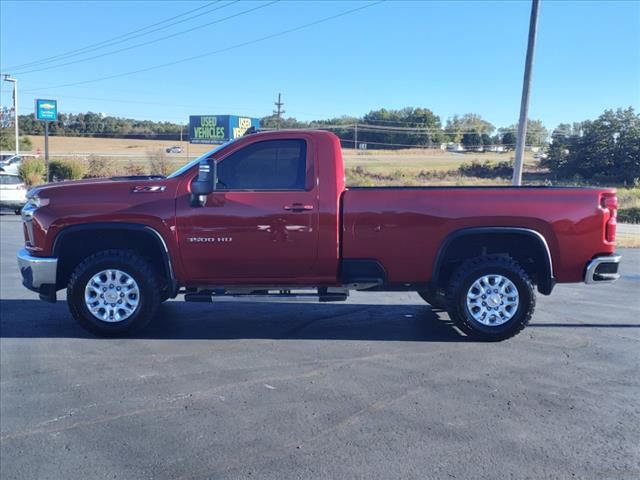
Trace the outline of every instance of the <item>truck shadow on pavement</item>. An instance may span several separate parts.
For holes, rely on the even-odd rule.
[[[145,339],[286,339],[309,340],[358,340],[464,342],[470,340],[454,328],[446,315],[426,305],[386,305],[287,303],[229,303],[207,304],[176,302],[169,301],[161,305],[157,316],[149,326],[128,338]],[[36,300],[4,300],[0,301],[0,338],[95,338],[80,327],[70,315],[65,302],[49,304]]]
[[[444,342],[467,342],[472,341],[457,330],[442,311],[423,305],[318,304],[312,303],[221,303],[215,304],[185,303],[181,301],[170,301],[161,305],[157,316],[149,326],[129,337],[135,339],[208,339],[213,340],[236,339],[349,340]],[[0,300],[0,338],[96,338],[79,326],[71,316],[64,301],[49,304],[36,300]],[[531,323],[528,328],[640,328],[640,324],[574,323]]]

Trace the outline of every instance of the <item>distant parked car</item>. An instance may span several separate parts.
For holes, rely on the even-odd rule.
[[[13,155],[6,159],[0,160],[0,172],[14,175],[18,175],[18,170],[21,163],[24,159],[31,158],[35,158],[35,156],[30,154],[26,155],[20,154],[22,155]]]
[[[166,153],[170,154],[177,153],[183,153],[184,151],[182,147],[180,146],[172,146],[167,148],[166,149]]]
[[[0,207],[14,210],[16,214],[20,213],[20,209],[25,205],[27,189],[21,178],[17,175],[0,173]]]

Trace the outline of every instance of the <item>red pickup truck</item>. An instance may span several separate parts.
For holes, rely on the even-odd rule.
[[[221,146],[165,177],[121,177],[49,184],[32,190],[22,213],[26,246],[17,256],[25,287],[38,292],[42,300],[55,301],[57,291],[66,287],[70,312],[87,329],[99,335],[123,335],[148,323],[162,301],[184,293],[186,301],[215,301],[229,296],[290,298],[299,295],[313,295],[321,301],[346,300],[349,291],[416,291],[431,305],[445,309],[458,327],[467,334],[486,340],[501,340],[515,335],[527,325],[535,307],[535,291],[548,296],[557,282],[609,283],[617,279],[620,256],[615,254],[617,191],[609,188],[508,187],[346,187],[340,141],[331,132],[295,130],[251,134]]]

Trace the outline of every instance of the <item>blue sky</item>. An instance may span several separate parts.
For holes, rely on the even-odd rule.
[[[320,20],[374,2],[282,1],[276,3],[226,0],[218,2],[168,2],[146,1],[58,2],[0,1],[0,72],[13,74],[20,80],[20,114],[32,112],[34,97],[58,99],[61,112],[92,111],[135,118],[186,122],[189,114],[237,114],[259,116],[269,115],[278,92],[282,92],[286,115],[306,120],[348,115],[360,116],[375,108],[428,107],[444,120],[456,113],[477,112],[498,127],[515,123],[518,116],[530,5],[529,1],[497,2],[450,2],[388,1],[302,29],[237,48],[232,47]],[[550,129],[561,123],[597,117],[604,109],[631,106],[640,111],[640,1],[603,1],[569,2],[542,0],[529,117],[542,120]],[[105,41],[171,18],[200,7],[204,8],[152,28],[158,28],[194,16],[189,20],[148,34],[103,48],[37,66],[19,66]],[[181,60],[218,50],[223,51],[177,64],[95,82],[91,81]],[[145,42],[149,44],[103,57],[39,71],[32,71],[130,47]],[[2,105],[11,104],[10,84],[2,82]],[[85,81],[81,85],[58,87]]]

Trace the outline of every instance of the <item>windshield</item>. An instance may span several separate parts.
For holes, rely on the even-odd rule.
[[[240,137],[237,139],[235,139],[218,146],[189,162],[170,174],[167,178],[174,178],[183,174],[199,163],[202,159],[207,158],[215,153],[237,141]]]

